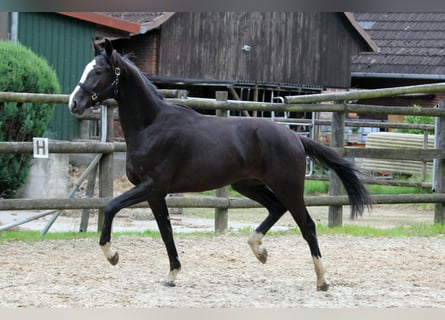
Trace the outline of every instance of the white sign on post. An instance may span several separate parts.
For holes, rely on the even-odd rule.
[[[39,138],[33,137],[33,157],[36,158],[48,158],[49,156],[48,143],[48,138]]]

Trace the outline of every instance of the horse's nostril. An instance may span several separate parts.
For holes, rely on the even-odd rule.
[[[71,108],[71,110],[72,112],[77,110],[77,105],[76,101],[72,101]]]

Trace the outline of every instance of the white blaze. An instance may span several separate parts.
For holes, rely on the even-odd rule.
[[[87,64],[80,79],[79,83],[84,83],[87,78],[89,74],[94,68],[94,67],[96,64],[96,60],[94,59],[89,63]],[[80,88],[77,84],[70,96],[69,99],[68,107],[70,111],[72,110],[72,106],[73,98]]]

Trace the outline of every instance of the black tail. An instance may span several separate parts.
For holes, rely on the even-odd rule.
[[[330,168],[338,175],[344,186],[348,195],[351,207],[351,217],[353,218],[363,213],[365,203],[370,208],[371,202],[371,197],[370,195],[357,175],[358,170],[353,163],[345,159],[332,149],[306,137],[300,136],[303,145],[307,155],[315,162],[317,162],[326,167]]]

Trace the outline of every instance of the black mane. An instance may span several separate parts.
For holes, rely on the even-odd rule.
[[[116,63],[119,67],[127,69],[130,69],[135,72],[139,74],[140,74],[141,78],[145,83],[150,91],[152,93],[156,96],[161,100],[164,100],[164,98],[158,91],[155,85],[148,79],[148,75],[142,72],[129,57],[131,56],[128,54],[122,55],[118,52],[115,50],[113,50],[113,57],[117,63]],[[101,53],[107,58],[105,51]]]

